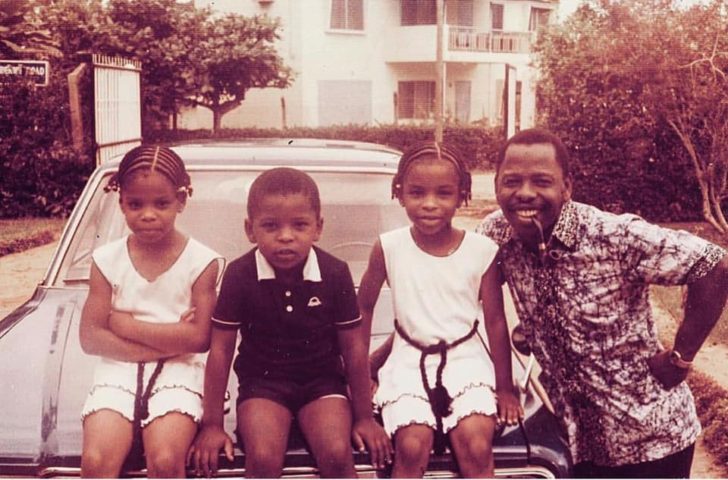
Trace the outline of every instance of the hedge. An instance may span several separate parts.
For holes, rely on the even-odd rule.
[[[574,199],[617,213],[629,212],[638,214],[649,220],[658,222],[679,221],[700,221],[700,194],[693,170],[676,139],[668,134],[658,138],[642,138],[631,142],[615,141],[607,131],[600,137],[591,137],[593,141],[587,144],[580,141],[584,136],[566,132],[561,134],[572,153],[572,170],[574,177]],[[153,132],[147,139],[157,142],[176,142],[194,139],[231,139],[273,137],[310,137],[356,140],[383,144],[402,150],[419,141],[433,138],[433,129],[429,127],[384,125],[376,126],[349,125],[317,128],[263,129],[222,129],[216,133],[206,130]],[[485,129],[481,127],[448,126],[444,130],[444,140],[457,145],[467,159],[468,168],[492,169],[497,151],[503,143],[502,129]]]
[[[0,86],[0,159],[0,217],[66,215],[73,206],[93,166],[91,155],[75,151],[70,145],[67,101],[64,87],[50,87],[39,89],[26,85]],[[572,170],[574,177],[574,199],[595,205],[608,211],[636,213],[652,221],[701,221],[699,191],[691,166],[673,138],[640,139],[638,143],[610,142],[608,132],[587,145],[566,133],[561,135],[572,152]],[[346,139],[378,143],[402,150],[417,142],[434,138],[433,127],[382,125],[374,126],[343,125],[323,128],[255,129],[223,129],[214,133],[208,130],[150,131],[144,140],[151,143],[173,143],[204,139],[236,139],[269,137]],[[503,142],[502,129],[471,126],[447,126],[444,130],[445,141],[452,143],[462,151],[470,169],[492,169],[497,152]]]
[[[629,212],[635,213],[655,222],[701,221],[700,192],[694,170],[679,140],[664,128],[658,129],[654,137],[625,138],[613,131],[597,131],[589,132],[569,130],[558,133],[572,154],[572,171],[574,178],[574,199],[595,205],[600,208],[617,213]]]
[[[244,129],[222,129],[214,133],[209,130],[189,130],[148,132],[147,141],[169,143],[198,139],[222,139],[265,138],[319,138],[361,141],[381,144],[403,151],[415,143],[434,139],[434,127],[383,125],[376,126],[354,125],[340,125],[336,126],[314,128],[302,127],[288,128],[283,130],[250,128]],[[450,126],[443,129],[444,141],[457,146],[465,158],[469,169],[491,169],[502,138],[502,129],[498,128],[485,129],[481,127],[469,126]]]
[[[71,146],[68,89],[65,79],[65,73],[51,65],[51,80],[47,87],[37,87],[27,82],[19,82],[0,84],[0,218],[64,216],[71,211],[94,165],[85,147],[78,151]]]

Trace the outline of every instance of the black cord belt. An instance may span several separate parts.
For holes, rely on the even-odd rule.
[[[428,397],[431,409],[436,420],[436,433],[434,443],[435,454],[443,454],[447,441],[443,427],[442,418],[449,416],[452,412],[451,404],[452,399],[442,381],[442,374],[447,361],[447,351],[463,343],[473,337],[477,331],[478,320],[476,319],[470,331],[464,336],[451,343],[447,343],[443,340],[433,345],[425,345],[411,338],[402,328],[396,318],[394,324],[396,332],[409,344],[418,349],[421,353],[419,365],[423,385]],[[429,382],[425,364],[426,356],[440,354],[440,361],[437,369],[435,387],[431,388]]]
[[[150,377],[150,379],[145,390],[143,387],[143,381],[145,366],[145,362],[139,362],[137,365],[137,382],[135,396],[133,426],[133,441],[130,456],[137,456],[143,453],[143,446],[141,435],[141,422],[147,419],[149,415],[148,404],[152,389],[161,371],[164,364],[164,359],[160,359],[157,363]]]

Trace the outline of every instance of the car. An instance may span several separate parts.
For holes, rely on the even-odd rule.
[[[67,223],[46,273],[31,298],[0,322],[0,365],[3,405],[0,411],[0,476],[36,477],[79,476],[82,445],[81,409],[90,386],[97,357],[86,355],[79,345],[79,319],[87,293],[92,250],[128,233],[116,192],[103,193],[107,181],[118,165],[119,158],[95,169]],[[228,262],[252,248],[243,231],[247,191],[254,178],[264,170],[278,165],[303,169],[315,179],[321,191],[324,231],[318,245],[348,262],[356,284],[360,280],[377,234],[408,224],[404,210],[391,196],[390,190],[401,152],[380,145],[336,140],[296,139],[271,139],[171,145],[185,162],[192,178],[194,193],[176,223],[179,229],[223,254]],[[514,378],[518,382],[526,415],[522,424],[500,430],[494,444],[496,475],[500,477],[549,478],[570,476],[571,462],[565,440],[538,380],[531,375],[532,361],[514,352]],[[302,440],[294,435],[285,460],[284,476],[317,476],[317,469]],[[382,343],[393,330],[393,316],[390,293],[385,284],[375,311],[372,335],[372,349]],[[426,476],[448,477],[457,475],[457,467],[451,454],[432,456]],[[221,457],[219,476],[244,476],[244,453],[237,449],[232,463]],[[358,475],[369,477],[387,476],[387,472],[374,470],[366,453],[354,452]],[[124,476],[145,476],[143,456],[127,459]],[[232,436],[235,426],[234,409],[226,414],[225,428]],[[237,379],[231,374],[228,391],[232,393],[230,404],[234,405]]]

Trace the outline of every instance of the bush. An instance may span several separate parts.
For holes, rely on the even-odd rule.
[[[73,207],[94,165],[88,153],[76,151],[71,145],[69,110],[65,77],[62,72],[56,71],[47,87],[36,87],[26,82],[0,84],[0,214],[0,218],[15,218],[23,216],[63,216],[68,214]]]
[[[638,214],[651,221],[658,222],[701,221],[700,192],[694,171],[677,138],[666,129],[657,129],[650,132],[629,132],[609,130],[591,131],[585,126],[575,130],[554,122],[553,130],[562,138],[572,154],[572,171],[574,178],[574,199],[617,213],[629,212]]]
[[[645,134],[603,131],[599,132],[577,131],[554,122],[553,129],[562,138],[572,154],[572,171],[574,178],[574,199],[617,213],[632,212],[656,222],[701,220],[699,191],[692,167],[674,136],[664,134],[651,138]],[[433,127],[384,125],[376,126],[349,125],[317,128],[296,127],[283,130],[275,129],[223,129],[215,133],[205,130],[154,131],[147,136],[148,141],[169,143],[203,139],[231,139],[276,137],[344,139],[377,143],[404,150],[416,142],[433,139]],[[466,158],[469,169],[492,169],[498,149],[503,145],[502,129],[498,128],[487,129],[471,126],[447,126],[444,130],[444,139],[458,147]]]

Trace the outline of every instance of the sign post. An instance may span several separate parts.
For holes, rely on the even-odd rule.
[[[12,79],[31,79],[36,86],[47,86],[49,81],[49,61],[13,60],[0,59],[0,84]]]

